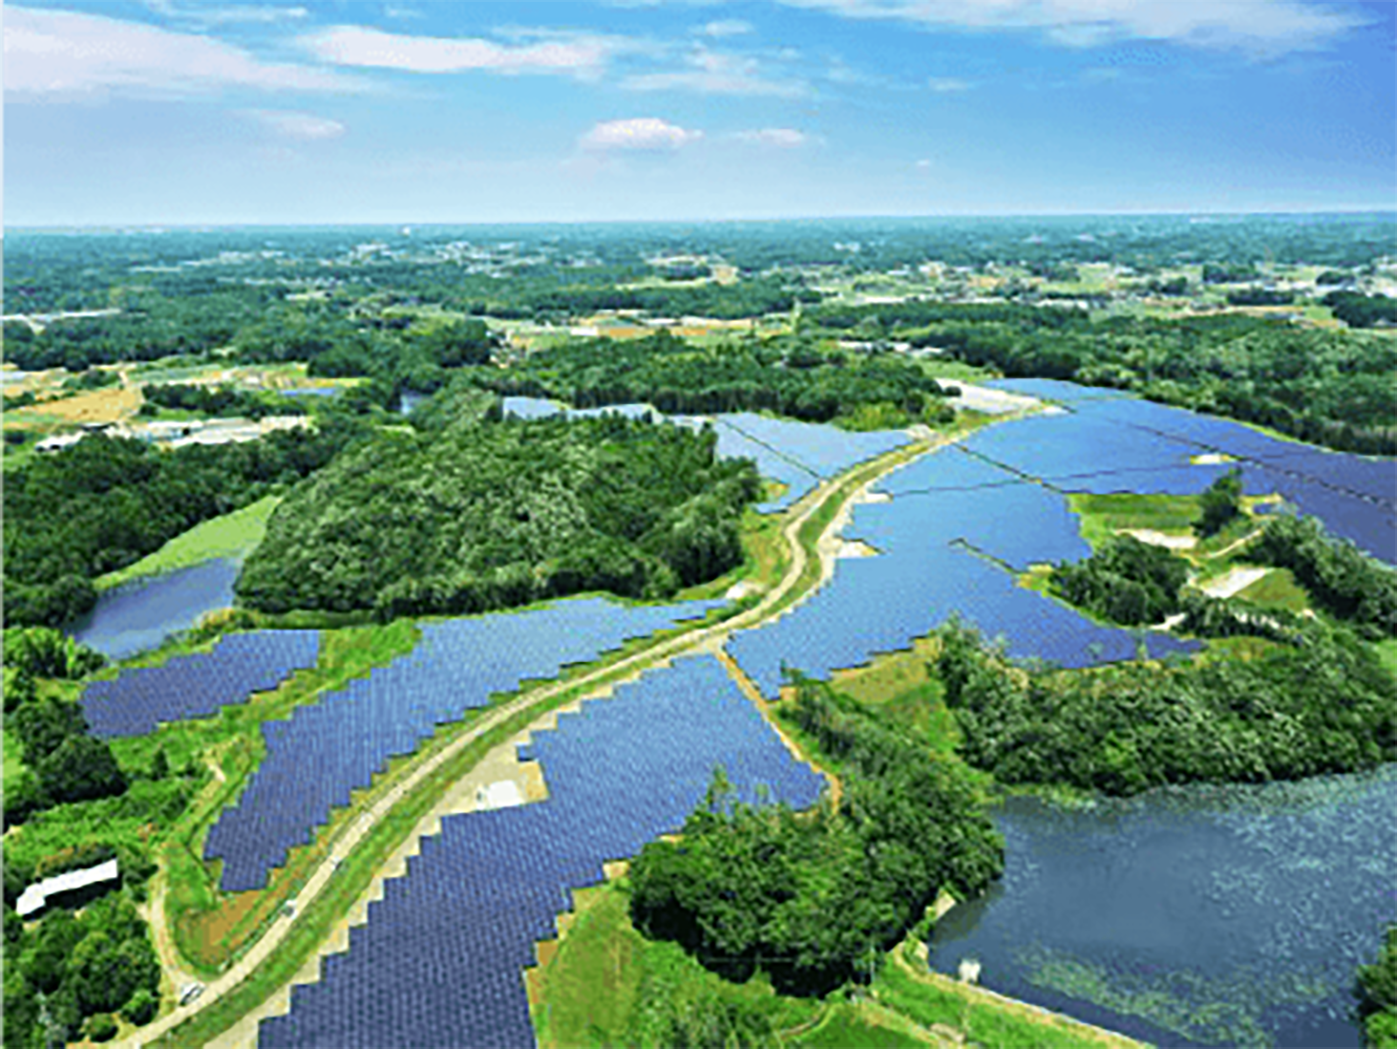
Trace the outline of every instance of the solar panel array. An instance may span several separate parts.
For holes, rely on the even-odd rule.
[[[1055,397],[1072,405],[1069,413],[1032,418],[981,431],[965,443],[970,450],[1067,491],[1094,493],[1163,493],[1182,495],[1196,494],[1233,467],[1239,466],[1246,494],[1279,493],[1305,513],[1318,516],[1333,531],[1390,564],[1396,561],[1396,468],[1394,460],[1361,457],[1274,439],[1240,424],[1109,392],[1055,382]],[[1223,452],[1238,464],[1191,464],[1192,456]],[[1031,394],[1024,381],[1005,382]]]
[[[699,601],[661,606],[626,606],[595,598],[563,602],[543,609],[424,624],[422,640],[413,652],[296,710],[290,719],[263,724],[267,753],[236,804],[226,810],[206,838],[205,859],[223,859],[221,887],[229,893],[263,887],[270,871],[284,864],[290,848],[310,842],[315,829],[327,821],[333,808],[348,806],[353,791],[367,786],[394,756],[411,754],[441,724],[460,720],[467,711],[486,705],[492,693],[515,689],[525,679],[556,677],[565,665],[588,661],[628,640],[704,614],[724,600]]]
[[[80,702],[93,735],[107,739],[149,734],[161,723],[212,715],[227,705],[242,703],[252,694],[273,689],[299,669],[313,667],[318,659],[319,633],[313,630],[266,630],[224,636],[210,651],[174,656],[161,666],[123,670],[116,679],[89,683]]]
[[[716,764],[725,764],[730,781],[752,799],[759,784],[770,786],[773,796],[802,809],[818,800],[824,780],[793,758],[712,657],[686,658],[618,689],[613,697],[586,702],[581,713],[561,715],[557,731],[538,733],[528,749],[542,765],[551,796],[540,804],[447,817],[440,835],[423,841],[422,854],[409,860],[407,876],[385,882],[385,898],[370,905],[367,925],[351,929],[349,951],[326,958],[320,983],[293,988],[290,1014],[262,1021],[259,1035],[263,1047],[533,1047],[535,1043],[521,971],[534,964],[534,942],[556,936],[555,915],[569,907],[570,890],[602,881],[604,861],[630,857],[662,833],[676,830],[702,798]]]
[[[784,664],[816,676],[865,663],[875,654],[903,649],[956,613],[991,637],[1005,636],[1012,657],[1041,657],[1069,668],[1132,658],[1137,654],[1137,636],[1125,630],[1097,625],[1066,606],[1017,585],[1013,575],[990,560],[995,559],[1019,570],[1032,562],[1082,558],[1089,553],[1062,498],[1041,486],[1014,480],[993,486],[997,468],[978,469],[966,454],[949,448],[926,459],[949,464],[952,476],[982,480],[966,491],[934,490],[904,494],[888,502],[857,505],[844,536],[865,541],[880,553],[877,557],[839,561],[832,581],[774,623],[732,635],[726,647],[767,696],[777,696]],[[1144,640],[1151,655],[1195,649],[1196,644],[1149,632]],[[918,483],[934,481],[927,465],[907,468]],[[902,481],[895,472],[890,481],[898,489]]]
[[[907,432],[898,430],[850,432],[828,424],[816,424],[761,416],[751,413],[736,413],[717,416],[718,423],[776,451],[821,477],[830,478],[856,464],[909,443],[911,439]]]

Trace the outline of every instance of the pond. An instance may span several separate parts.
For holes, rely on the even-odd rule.
[[[936,926],[930,948],[933,968],[953,975],[964,957],[980,961],[982,985],[1163,1046],[1359,1047],[1351,990],[1356,966],[1374,958],[1384,927],[1396,918],[1396,768],[1391,765],[1374,772],[1260,786],[1196,786],[1067,809],[1032,798],[1011,798],[996,813],[1007,842],[1007,873],[988,895],[952,909]]]
[[[235,559],[215,559],[157,577],[138,579],[101,594],[96,605],[88,614],[68,627],[69,633],[79,642],[88,645],[116,661],[159,646],[170,634],[194,627],[206,613],[234,605],[233,587],[241,566]]]

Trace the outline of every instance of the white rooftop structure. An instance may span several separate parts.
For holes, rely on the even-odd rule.
[[[26,918],[44,909],[49,898],[56,895],[119,879],[118,860],[114,858],[95,866],[67,872],[30,885],[21,894],[16,904],[16,909],[19,915]]]

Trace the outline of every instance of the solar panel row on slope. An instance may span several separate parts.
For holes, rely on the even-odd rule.
[[[123,670],[116,679],[95,681],[87,686],[80,701],[91,731],[100,738],[121,738],[151,733],[161,723],[212,715],[224,706],[244,702],[251,694],[271,690],[299,669],[315,666],[319,648],[319,633],[313,630],[267,630],[224,636],[210,651],[175,656],[161,666]]]
[[[460,720],[468,711],[487,704],[492,693],[513,690],[524,680],[554,678],[567,665],[587,661],[622,644],[725,604],[720,600],[656,606],[624,606],[596,598],[563,602],[541,609],[424,624],[422,641],[413,652],[297,710],[290,719],[263,724],[268,753],[236,803],[224,812],[206,839],[205,859],[222,859],[221,888],[233,892],[263,887],[270,871],[284,864],[288,850],[309,841],[334,808],[348,806],[353,791],[367,786],[393,757],[411,754],[441,724]]]
[[[618,689],[613,697],[586,702],[580,713],[561,715],[557,730],[537,734],[530,749],[542,765],[551,797],[538,805],[449,816],[439,836],[426,840],[405,877],[385,883],[385,899],[370,906],[367,926],[351,930],[349,951],[327,958],[320,983],[293,989],[290,1014],[262,1022],[259,1042],[265,1047],[534,1047],[535,1041],[520,971],[534,964],[534,942],[555,936],[554,917],[568,907],[569,890],[601,881],[604,861],[631,857],[660,834],[678,829],[703,796],[716,765],[725,765],[730,781],[752,800],[765,785],[772,797],[802,809],[816,802],[824,783],[819,775],[794,759],[713,657],[686,658]]]

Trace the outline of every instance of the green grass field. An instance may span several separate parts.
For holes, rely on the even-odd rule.
[[[1311,606],[1311,600],[1308,594],[1297,582],[1292,572],[1285,568],[1276,568],[1237,594],[1239,598],[1264,606],[1277,607],[1300,613]]]
[[[1123,494],[1100,495],[1071,494],[1068,499],[1071,510],[1080,520],[1080,532],[1091,546],[1097,547],[1119,530],[1147,529],[1175,535],[1190,534],[1193,522],[1199,517],[1199,499],[1195,496],[1182,496]]]
[[[631,925],[625,881],[616,881],[575,893],[576,911],[558,942],[541,947],[541,966],[526,975],[539,1047],[655,1047],[657,1017],[665,1014],[663,1006],[721,1005],[765,1019],[775,1046],[801,1048],[905,1048],[952,1047],[1031,1048],[1133,1047],[1129,1042],[1031,1007],[999,1001],[980,990],[937,975],[918,976],[919,964],[909,964],[908,944],[888,954],[867,999],[851,1002],[839,991],[823,1001],[778,995],[760,975],[740,985],[713,975],[673,943],[648,941]]]
[[[269,518],[282,499],[277,496],[268,496],[237,511],[205,521],[168,541],[164,546],[134,564],[96,579],[93,584],[100,592],[139,578],[156,576],[216,558],[227,558],[245,555],[258,545],[264,536]]]
[[[879,1002],[925,1027],[954,1032],[962,1047],[1007,1048],[1072,1048],[1143,1047],[1128,1040],[1025,1005],[1000,1001],[975,986],[968,986],[935,974],[918,975],[919,963],[904,964],[894,956],[904,954],[903,962],[911,960],[907,944],[892,951],[877,977],[873,991]]]

